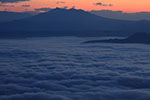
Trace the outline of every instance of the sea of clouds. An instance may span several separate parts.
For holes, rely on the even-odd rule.
[[[134,44],[80,44],[88,38],[62,37],[52,37],[50,38],[39,38],[11,40],[0,40],[0,100],[150,100],[150,49],[150,45]]]

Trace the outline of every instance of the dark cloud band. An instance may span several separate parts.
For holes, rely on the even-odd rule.
[[[0,3],[15,3],[27,1],[31,1],[29,0],[0,0]]]

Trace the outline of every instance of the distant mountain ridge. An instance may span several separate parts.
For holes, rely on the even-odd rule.
[[[21,20],[14,21],[6,24],[8,25],[6,26],[12,26],[9,28],[14,29],[15,29],[14,25],[18,26],[16,28],[18,28],[22,30],[24,29],[27,30],[29,29],[34,30],[68,30],[99,30],[101,28],[103,30],[111,29],[116,30],[116,28],[121,26],[114,23],[118,21],[97,16],[93,14],[91,14],[82,10],[70,9],[66,9],[58,8],[54,9],[49,12],[44,13],[28,18]],[[116,25],[117,27],[115,27]],[[107,25],[104,25],[105,24]]]
[[[90,13],[100,16],[107,18],[117,19],[124,20],[138,21],[139,20],[150,20],[150,12],[143,12],[129,13],[125,13],[121,11],[117,11],[107,10],[93,10],[88,12],[90,12]]]
[[[71,8],[73,9],[69,9],[55,8],[57,9],[52,9],[51,11],[44,13],[39,14],[31,17],[19,20],[17,20],[2,24],[0,26],[1,33],[7,33],[14,32],[14,33],[10,35],[18,35],[25,36],[23,35],[35,36],[33,35],[43,36],[45,32],[46,34],[46,36],[74,36],[78,35],[91,36],[96,36],[101,34],[100,32],[104,31],[117,32],[123,32],[146,31],[150,31],[149,25],[150,27],[150,22],[148,21],[128,21],[111,19],[98,16],[82,10],[78,10]],[[86,32],[91,32],[87,34],[86,33]],[[3,35],[5,34],[1,34],[1,36]],[[11,34],[7,34],[8,36]]]
[[[150,33],[142,32],[137,32],[139,33],[134,33],[134,34],[126,38],[122,39],[113,39],[99,40],[95,40],[83,42],[86,43],[135,43],[146,44],[150,44]]]
[[[12,12],[4,11],[0,11],[0,22],[9,22],[10,21],[22,19],[33,16],[34,14],[29,13],[31,12]]]

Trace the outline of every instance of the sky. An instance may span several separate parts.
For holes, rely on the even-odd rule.
[[[94,10],[111,10],[116,11],[131,12],[139,12],[143,11],[146,12],[150,12],[150,0],[0,0],[0,11],[15,11],[19,12],[26,11],[34,11],[35,8],[51,8],[62,7],[66,7],[70,8],[74,6],[77,9],[82,9],[87,11]]]

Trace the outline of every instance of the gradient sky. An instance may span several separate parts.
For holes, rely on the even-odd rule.
[[[14,3],[3,3],[1,2],[6,0],[0,0],[0,10],[2,11],[6,10],[11,11],[29,11],[33,10],[32,11],[36,8],[49,8],[62,7],[66,6],[70,8],[73,6],[78,9],[83,9],[87,11],[92,10],[120,10],[126,12],[138,12],[143,11],[150,12],[150,0],[34,0],[22,2]],[[24,5],[30,5],[30,7],[28,6],[21,6]],[[101,5],[96,5],[96,3],[98,3]],[[9,1],[11,0],[7,0],[5,1]],[[112,4],[112,6],[109,5]]]

